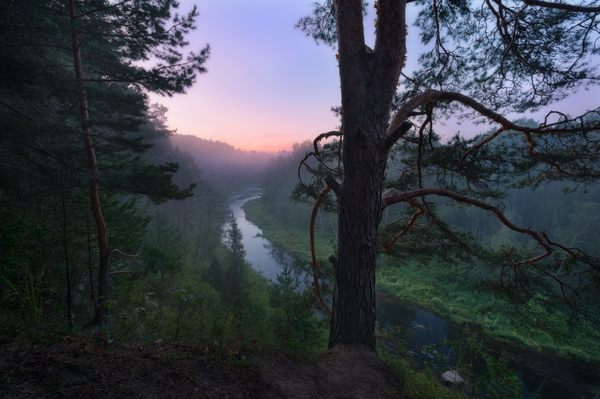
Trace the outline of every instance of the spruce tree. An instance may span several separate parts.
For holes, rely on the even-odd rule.
[[[223,291],[229,300],[233,300],[237,304],[241,303],[239,300],[246,290],[248,282],[248,277],[246,272],[245,251],[242,241],[242,233],[238,226],[237,221],[232,214],[229,219],[229,226],[226,235],[226,243],[230,252],[228,265],[225,271],[223,284],[224,286]]]
[[[223,288],[223,268],[220,262],[216,256],[213,256],[211,263],[207,270],[206,279],[217,291],[221,291]]]

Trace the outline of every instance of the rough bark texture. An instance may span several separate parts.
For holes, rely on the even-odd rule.
[[[361,6],[360,0],[337,1],[338,43],[343,115],[343,151],[344,175],[341,185],[332,188],[336,194],[338,207],[339,240],[338,254],[335,264],[335,278],[329,348],[339,345],[363,345],[375,349],[374,327],[375,323],[375,270],[377,251],[378,228],[383,210],[381,195],[388,150],[386,140],[391,103],[405,57],[404,21],[405,1],[380,1],[378,33],[374,52],[365,46]]]
[[[75,0],[70,0],[70,14],[72,34],[72,46],[76,79],[80,89],[79,107],[81,118],[83,139],[90,173],[89,182],[89,195],[92,214],[97,228],[97,236],[100,259],[99,263],[98,296],[97,304],[95,312],[94,323],[105,323],[108,311],[104,304],[108,298],[109,261],[110,255],[106,225],[101,209],[98,188],[99,184],[98,169],[93,143],[89,126],[89,117],[87,97],[83,72],[80,47],[79,32],[76,25],[77,21],[75,10]]]

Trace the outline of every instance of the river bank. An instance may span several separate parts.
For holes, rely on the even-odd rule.
[[[400,268],[396,261],[388,257],[381,257],[377,274],[377,288],[390,293],[405,301],[416,304],[423,309],[460,324],[477,325],[492,338],[515,345],[521,345],[530,350],[550,352],[566,359],[578,359],[584,361],[600,362],[600,333],[590,328],[581,328],[574,331],[562,320],[555,320],[554,334],[539,329],[516,327],[519,321],[510,319],[502,314],[483,310],[496,300],[491,293],[474,294],[464,269],[458,266],[420,268],[416,263],[403,263]],[[310,259],[308,239],[308,231],[288,231],[286,227],[273,218],[257,198],[245,203],[243,208],[247,219],[261,228],[263,237],[294,257]],[[317,256],[326,259],[334,253],[333,244],[329,238],[316,237],[315,242]]]
[[[400,327],[400,331],[409,332],[412,337],[400,337],[403,348],[399,353],[404,353],[402,358],[391,357],[384,351],[380,353],[391,364],[396,364],[412,387],[417,387],[414,392],[427,391],[427,385],[419,385],[428,380],[427,369],[422,372],[414,372],[412,363],[416,361],[421,369],[430,361],[431,351],[424,349],[425,346],[438,345],[438,351],[450,351],[451,341],[469,345],[468,341],[476,337],[479,343],[485,345],[484,353],[494,354],[490,360],[503,367],[501,358],[510,359],[510,368],[518,372],[523,398],[539,397],[534,393],[543,392],[542,398],[560,399],[583,398],[593,398],[600,391],[598,369],[597,365],[572,358],[558,358],[552,351],[541,351],[539,346],[534,349],[508,343],[508,340],[499,340],[487,335],[480,326],[468,322],[469,311],[459,307],[474,302],[472,293],[464,285],[462,278],[454,278],[453,284],[447,283],[445,293],[436,289],[437,280],[444,280],[439,271],[448,275],[465,275],[458,270],[451,268],[431,268],[438,271],[434,278],[425,274],[419,275],[419,270],[412,270],[415,277],[409,287],[395,286],[402,289],[397,291],[396,295],[383,291],[383,285],[400,281],[393,273],[403,274],[409,268],[386,265],[384,261],[379,267],[378,276],[381,284],[377,294],[377,319],[385,336],[385,327],[390,326]],[[299,232],[294,235],[301,240],[291,240],[285,225],[281,223],[263,208],[260,200],[247,202],[239,216],[245,221],[254,219],[260,226],[271,225],[263,231],[256,226],[254,231],[263,237],[271,238],[275,245],[267,241],[271,247],[297,248],[303,245],[308,249],[308,234]],[[454,293],[459,299],[444,306],[444,295]],[[420,304],[419,299],[435,311],[437,316],[413,304]],[[494,382],[498,377],[482,379],[484,383]],[[317,251],[324,252],[328,250],[317,243]],[[509,369],[504,368],[506,377],[511,376]],[[302,257],[303,251],[296,250],[296,256]],[[395,289],[388,284],[389,291]],[[468,325],[470,332],[464,331]],[[446,317],[438,317],[446,313]],[[452,321],[456,318],[459,323]],[[328,242],[333,240],[320,240]]]

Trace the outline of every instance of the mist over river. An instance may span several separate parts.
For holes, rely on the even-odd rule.
[[[531,398],[533,394],[539,392],[542,399],[593,399],[600,394],[600,367],[596,364],[560,358],[552,355],[505,344],[489,338],[482,331],[477,331],[487,352],[498,356],[504,349],[511,360],[511,366],[518,373],[525,398]],[[429,358],[422,348],[432,344],[443,344],[445,339],[454,340],[459,339],[466,327],[438,317],[411,304],[400,301],[393,295],[383,292],[377,292],[377,321],[382,326],[404,326],[415,332],[415,339],[408,340],[408,347],[418,365],[423,366]],[[246,260],[258,271],[273,281],[285,265],[292,266],[293,259],[260,235],[262,231],[255,225],[248,221],[242,208],[243,204],[250,200],[259,198],[261,194],[259,189],[250,189],[238,194],[231,205],[231,209],[243,234],[242,242],[246,251]],[[447,347],[443,347],[439,350],[448,351]]]

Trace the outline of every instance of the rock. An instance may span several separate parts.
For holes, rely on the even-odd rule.
[[[464,382],[463,378],[461,377],[457,371],[453,370],[450,370],[443,373],[442,372],[441,378],[444,383],[450,385],[454,384],[455,385],[462,385]]]

